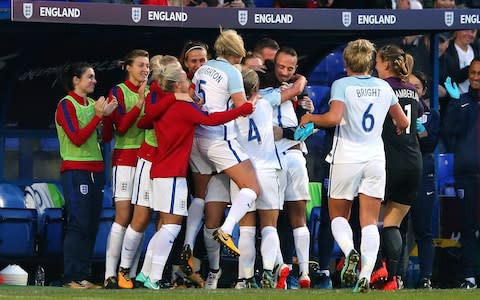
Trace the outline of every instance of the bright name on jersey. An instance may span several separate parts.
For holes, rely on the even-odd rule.
[[[394,15],[358,15],[358,24],[361,25],[392,25],[396,23],[396,16]]]
[[[395,93],[398,98],[411,98],[416,100],[419,101],[419,98],[417,93],[416,92],[416,91],[409,89],[397,89],[399,90],[395,90]]]
[[[256,13],[254,16],[254,22],[258,24],[258,23],[263,24],[280,24],[282,23],[289,24],[293,22],[293,16],[290,14],[266,14]]]
[[[68,18],[79,18],[81,14],[81,13],[80,9],[76,8],[69,8],[49,7],[40,7],[40,16],[43,17],[47,17]]]
[[[148,11],[148,20],[151,21],[162,21],[181,22],[185,22],[188,18],[188,14],[184,12],[177,12],[157,11]]]
[[[480,24],[480,15],[476,14],[477,15],[469,14],[464,14],[460,15],[460,24]]]
[[[356,92],[358,98],[365,97],[379,97],[380,95],[380,89],[378,88],[358,88],[357,87]]]
[[[208,76],[214,80],[218,83],[220,83],[220,82],[223,78],[222,74],[215,70],[215,69],[209,67],[205,67],[198,70],[199,75],[204,75]]]

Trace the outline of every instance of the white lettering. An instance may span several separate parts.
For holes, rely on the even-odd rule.
[[[464,14],[460,15],[460,24],[480,24],[480,15],[476,14],[477,15],[467,14]]]
[[[419,101],[419,98],[417,93],[415,90],[407,89],[397,89],[399,90],[395,90],[395,93],[398,98],[407,98],[414,99],[418,101]]]
[[[358,19],[357,20],[359,25],[392,25],[396,23],[396,16],[394,15],[358,15]]]
[[[189,15],[185,12],[176,11],[178,12],[157,11],[148,11],[148,20],[151,21],[157,21],[178,22],[183,22],[187,21]]]
[[[81,12],[79,8],[70,8],[50,7],[40,7],[40,16],[42,17],[46,17],[67,18],[79,18],[81,14]]]
[[[254,23],[259,24],[291,24],[293,21],[293,16],[290,14],[266,14],[256,13],[254,16]]]

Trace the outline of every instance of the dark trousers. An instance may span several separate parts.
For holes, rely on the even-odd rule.
[[[318,256],[319,270],[330,270],[330,262],[334,243],[334,239],[331,230],[331,222],[329,214],[328,201],[328,196],[329,172],[330,166],[327,162],[323,162],[320,168],[320,182],[322,182],[322,202],[320,220],[320,228],[318,236],[318,247],[319,251]]]
[[[464,278],[475,277],[476,269],[475,267],[478,254],[478,241],[475,235],[476,230],[478,229],[477,211],[478,199],[477,201],[478,194],[477,189],[478,179],[478,175],[472,174],[473,175],[455,176],[455,186],[460,207],[461,213],[461,220],[458,221],[461,223],[461,234],[460,241],[462,249],[462,256],[463,274]]]
[[[65,282],[69,282],[73,280],[79,281],[87,279],[91,276],[91,271],[92,255],[99,223],[99,220],[102,207],[103,194],[102,190],[105,184],[105,180],[103,172],[95,173],[85,171],[73,170],[62,173],[61,179],[65,197],[65,234],[63,247],[64,255],[64,276]]]
[[[435,186],[435,178],[433,174],[429,176],[424,174],[422,179],[421,188],[416,199],[411,208],[411,219],[416,242],[418,247],[418,256],[420,269],[419,274],[419,278],[431,278],[434,258],[434,247],[432,239],[432,212],[436,197]]]

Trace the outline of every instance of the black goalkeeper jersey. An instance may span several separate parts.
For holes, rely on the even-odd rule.
[[[403,83],[398,79],[392,77],[385,79],[391,86],[399,100],[400,105],[410,121],[410,125],[401,135],[397,135],[396,128],[390,115],[387,113],[383,128],[382,136],[384,144],[386,159],[386,165],[387,169],[399,169],[404,170],[421,169],[422,165],[422,160],[421,153],[417,136],[416,121],[419,115],[419,98],[415,89],[412,85]]]

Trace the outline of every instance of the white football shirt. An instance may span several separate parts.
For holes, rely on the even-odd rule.
[[[342,78],[337,80],[332,84],[330,101],[340,101],[344,103],[345,109],[341,123],[335,129],[335,133],[332,148],[326,159],[330,163],[361,163],[369,161],[373,159],[385,161],[384,147],[381,135],[384,121],[390,107],[398,102],[398,100],[389,84],[385,81],[378,78],[366,75],[364,76],[351,76]]]
[[[210,60],[196,71],[191,83],[195,85],[195,96],[203,100],[202,110],[208,113],[221,112],[229,110],[233,105],[230,97],[232,94],[244,91],[243,81],[240,71],[223,58],[218,58],[215,60]],[[199,136],[203,136],[212,139],[230,140],[235,138],[234,120],[223,125],[215,126],[199,126],[195,133]]]

